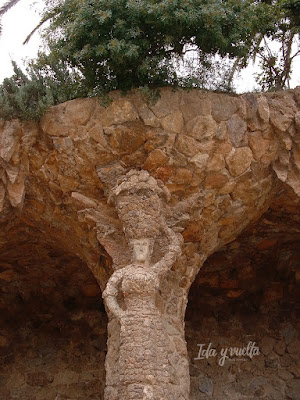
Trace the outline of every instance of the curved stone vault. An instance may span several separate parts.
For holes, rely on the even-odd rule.
[[[184,317],[189,290],[205,260],[231,242],[252,225],[273,205],[291,215],[294,209],[298,212],[300,189],[300,89],[275,93],[235,96],[195,91],[175,91],[168,88],[161,90],[161,96],[156,103],[149,102],[136,90],[124,96],[117,92],[111,94],[112,102],[104,108],[97,99],[78,99],[51,108],[39,123],[16,121],[0,121],[0,239],[1,263],[0,278],[3,283],[13,281],[15,272],[5,254],[15,259],[22,256],[22,242],[31,243],[33,253],[43,242],[41,249],[52,249],[60,254],[64,253],[91,269],[94,278],[77,278],[84,290],[97,292],[95,278],[102,291],[112,282],[105,301],[109,319],[108,330],[108,351],[106,359],[106,399],[189,399],[189,376],[184,329]],[[127,267],[132,268],[132,240],[150,239],[153,254],[148,260],[151,277],[141,272],[142,282],[157,278],[156,291],[145,293],[133,283],[128,283],[135,272],[126,275]],[[155,361],[143,344],[132,346],[131,362],[126,337],[163,343]],[[131,328],[135,318],[145,327],[142,333]],[[132,365],[125,376],[122,360],[126,355]],[[115,302],[126,312],[122,317],[113,311]],[[152,364],[147,373],[137,373],[134,364],[141,369]],[[153,304],[152,312],[135,304]]]

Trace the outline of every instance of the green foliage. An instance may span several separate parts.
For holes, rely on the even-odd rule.
[[[21,118],[31,120],[37,119],[41,116],[48,106],[54,104],[51,92],[44,87],[42,81],[38,79],[36,80],[30,80],[14,63],[14,75],[10,78],[6,78],[0,88],[0,117],[4,119]]]
[[[147,86],[177,85],[181,83],[174,61],[174,57],[182,57],[186,46],[193,46],[203,54],[236,57],[246,56],[252,43],[258,24],[264,24],[266,17],[250,1],[236,0],[124,0],[67,0],[61,3],[59,11],[56,4],[56,14],[47,33],[50,51],[56,59],[65,61],[70,67],[78,68],[84,78],[85,84],[89,89],[109,91],[115,89],[128,90],[134,87]]]
[[[18,118],[28,120],[38,120],[50,106],[61,103],[68,100],[88,95],[88,94],[82,86],[79,76],[73,71],[69,71],[61,64],[52,65],[51,67],[42,63],[44,56],[40,55],[39,63],[35,64],[30,64],[27,70],[27,74],[23,73],[21,69],[13,62],[14,73],[12,77],[6,78],[0,87],[0,118],[7,119]]]
[[[300,0],[282,0],[280,3],[282,9],[285,15],[289,20],[290,25],[298,31],[299,34],[300,30]]]
[[[110,90],[118,89],[124,92],[138,86],[149,101],[155,101],[159,86],[167,86],[221,90],[232,90],[232,82],[235,71],[245,67],[251,58],[259,57],[263,71],[258,78],[262,88],[267,90],[282,88],[287,85],[295,55],[292,51],[294,40],[299,36],[300,10],[300,0],[75,0],[46,0],[46,7],[39,26],[50,20],[50,25],[43,36],[49,52],[39,54],[37,60],[29,63],[26,75],[14,64],[14,76],[5,80],[0,88],[0,118],[38,119],[49,106],[77,97],[90,96],[100,96],[105,103],[108,99],[107,94]],[[282,56],[273,53],[268,46],[268,40],[280,41]],[[189,58],[190,51],[197,55],[195,59]]]

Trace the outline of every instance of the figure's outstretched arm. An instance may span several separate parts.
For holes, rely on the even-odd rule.
[[[119,319],[123,316],[125,311],[120,307],[117,300],[118,290],[118,286],[121,281],[123,277],[123,271],[122,269],[114,272],[112,276],[110,278],[102,295],[104,300],[107,307],[112,313],[115,316]]]
[[[180,234],[176,234],[172,229],[167,226],[165,222],[163,224],[163,231],[166,235],[168,239],[169,243],[168,250],[164,257],[158,262],[154,265],[155,270],[159,273],[163,273],[168,271],[172,266],[176,260],[177,258],[181,253],[181,246],[183,242],[183,238]]]

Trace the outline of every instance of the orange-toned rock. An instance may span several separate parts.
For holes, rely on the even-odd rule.
[[[208,171],[219,171],[225,168],[225,162],[224,157],[223,155],[219,153],[215,153],[208,161],[207,166]]]
[[[72,198],[80,204],[86,207],[92,208],[96,208],[98,204],[97,203],[96,201],[83,195],[83,194],[76,192],[72,192],[71,195]]]
[[[197,277],[196,284],[197,285],[201,285],[208,286],[214,288],[218,288],[219,286],[219,278],[218,274],[214,274],[206,273],[202,275],[201,274]]]
[[[264,96],[262,96],[258,98],[258,107],[257,109],[259,117],[265,122],[268,122],[270,117],[270,111],[268,102],[266,97]]]
[[[202,269],[198,285],[206,286],[194,293],[201,307],[203,327],[206,315],[213,314],[216,322],[207,327],[208,335],[215,334],[211,328],[219,329],[224,344],[223,331],[239,339],[234,332],[252,333],[253,322],[263,331],[272,328],[277,338],[281,337],[279,316],[291,318],[298,310],[284,298],[279,315],[264,312],[280,306],[274,302],[286,293],[292,298],[297,295],[295,280],[300,280],[295,265],[299,255],[294,249],[298,230],[299,200],[293,190],[288,195],[287,186],[299,192],[299,120],[300,90],[242,96],[230,96],[196,91],[175,93],[166,87],[157,103],[150,106],[137,90],[124,96],[116,92],[112,94],[113,102],[106,108],[100,106],[97,100],[78,100],[52,108],[35,129],[22,122],[18,134],[13,129],[14,122],[0,122],[1,157],[0,162],[0,250],[1,315],[12,327],[19,326],[15,336],[32,337],[32,343],[39,343],[31,334],[41,322],[51,323],[51,340],[55,337],[56,317],[64,323],[57,324],[57,335],[62,328],[75,334],[95,325],[100,328],[80,340],[73,338],[72,345],[81,368],[80,351],[90,354],[91,349],[98,349],[97,336],[101,330],[104,342],[106,319],[101,327],[92,306],[101,295],[97,282],[104,288],[113,271],[130,264],[130,248],[124,237],[125,229],[113,204],[112,187],[116,189],[126,174],[139,172],[144,177],[147,169],[156,185],[154,191],[144,186],[145,180],[132,182],[131,191],[138,190],[141,201],[128,201],[130,218],[136,218],[144,208],[148,223],[140,236],[148,237],[148,225],[159,223],[157,210],[166,221],[154,236],[153,264],[164,258],[170,245],[167,232],[183,235],[182,253],[161,281],[160,294],[153,288],[156,298],[152,308],[158,328],[166,326],[169,334],[164,336],[167,351],[166,364],[170,363],[170,380],[187,392],[180,397],[188,399],[188,373],[184,375],[180,366],[187,364],[182,322],[189,288],[205,259],[218,249],[220,254],[215,262]],[[56,384],[66,383],[64,395],[74,397],[94,396],[96,392],[82,393],[80,387],[95,389],[94,382],[85,383],[86,375],[92,375],[90,363],[88,371],[71,369],[63,379],[56,376]],[[120,342],[118,321],[112,319],[109,330],[107,389],[126,369],[128,358],[124,358],[125,368],[115,369]],[[215,392],[222,396],[239,396],[234,390],[251,395],[261,392],[226,385],[227,395],[217,385]],[[24,171],[24,203],[17,200],[16,186],[20,171]],[[28,317],[34,315],[32,327],[24,321],[11,324],[9,313],[21,319],[27,306]],[[277,364],[272,360],[256,359],[253,364],[264,377],[264,360],[268,369]],[[248,368],[241,365],[243,382],[249,381],[248,372],[254,375],[252,366]],[[8,362],[4,377],[13,369],[7,356],[9,349],[2,348],[1,353]],[[104,378],[97,375],[97,395],[102,396]],[[44,389],[53,399],[60,390],[50,385]],[[26,384],[23,391],[13,391],[23,398],[31,397]],[[164,199],[161,208],[153,200],[157,193]],[[39,376],[31,375],[28,382],[39,385]],[[292,381],[291,373],[280,374],[275,376]],[[281,356],[280,365],[294,360],[284,358],[287,354],[276,354]],[[250,251],[249,262],[237,254]],[[199,336],[192,337],[194,343],[206,333],[202,326]],[[94,272],[95,281],[81,269]],[[21,368],[19,382],[27,382]],[[10,396],[10,388],[5,387],[3,396]],[[265,241],[280,238],[274,246]],[[292,328],[286,327],[286,336],[292,336]],[[193,365],[191,371],[197,375],[200,370]],[[265,216],[261,223],[255,223],[265,211]],[[11,338],[1,326],[1,335]],[[192,384],[199,381],[199,376],[193,375]],[[241,324],[235,322],[239,314],[243,320]],[[43,309],[52,302],[52,311]],[[283,246],[278,253],[273,251],[276,246]],[[288,387],[281,386],[279,397]],[[155,353],[159,349],[154,342],[152,349]],[[99,171],[106,168],[107,178]],[[248,229],[253,229],[253,235],[248,237]],[[274,112],[280,115],[274,123]],[[237,365],[229,372],[236,373]],[[283,345],[277,352],[285,352]],[[271,109],[272,123],[268,120]],[[120,307],[124,304],[120,295]],[[170,392],[170,398],[178,396]],[[258,315],[263,310],[265,316]],[[197,393],[194,385],[192,393]]]
[[[138,120],[139,118],[137,111],[134,106],[131,102],[125,99],[119,99],[114,101],[106,108],[103,111],[98,118],[103,127],[109,127],[109,126],[121,124]]]
[[[203,235],[203,227],[201,222],[200,221],[196,221],[192,223],[183,231],[182,235],[186,243],[187,242],[196,242],[202,239]]]
[[[173,113],[169,115],[168,115],[160,120],[162,126],[165,130],[170,132],[181,133],[184,125],[184,122],[183,117],[181,111],[177,111]]]
[[[212,115],[214,119],[218,122],[227,120],[237,111],[239,107],[237,99],[227,95],[218,95],[216,96],[211,96],[212,104]]]
[[[0,213],[3,210],[5,198],[5,193],[6,191],[4,186],[0,181]]]
[[[216,147],[216,153],[225,155],[231,152],[233,148],[234,147],[230,144],[232,143],[224,142],[226,143],[217,144]]]
[[[289,116],[282,113],[280,113],[277,111],[272,111],[270,115],[270,120],[273,125],[281,132],[285,132],[289,127],[292,121],[292,117],[291,115]]]
[[[263,251],[261,250],[266,250],[272,248],[278,243],[278,239],[276,238],[272,239],[265,239],[257,244],[257,246],[258,250]]]
[[[220,188],[218,192],[220,193],[218,194],[224,195],[229,194],[234,190],[236,183],[233,181],[229,181],[229,182]]]
[[[270,145],[270,141],[268,139],[264,139],[262,133],[259,131],[254,131],[256,132],[251,132],[248,137],[249,145],[253,153],[253,155],[256,160],[260,160],[262,156],[266,154],[268,150]]]
[[[294,99],[284,94],[279,98],[275,98],[270,101],[270,121],[273,126],[280,132],[285,132],[290,126],[294,118],[295,106]]]
[[[196,154],[200,152],[200,146],[198,142],[193,138],[189,136],[185,135],[180,135],[177,139],[176,144],[176,148],[177,148],[179,152],[188,157],[192,157],[196,155]]]
[[[187,134],[192,136],[193,137],[198,140],[210,139],[215,136],[215,135],[217,131],[217,124],[213,118],[209,115],[207,116],[203,116],[199,115],[187,123]]]
[[[96,284],[90,283],[92,284],[87,284],[81,287],[80,289],[82,294],[87,297],[94,297],[99,296],[101,295],[99,286]]]
[[[11,204],[14,207],[21,207],[23,203],[25,195],[25,178],[24,173],[22,169],[19,170],[18,176],[15,182],[14,183],[8,182],[7,187],[8,196]]]
[[[271,287],[267,288],[264,295],[264,300],[265,302],[269,302],[276,301],[282,299],[283,295],[283,288],[279,282],[274,282],[276,283],[272,283]]]
[[[186,184],[179,184],[171,183],[167,183],[166,186],[170,192],[172,194],[180,197],[180,198],[184,196],[186,193]]]
[[[107,143],[107,138],[105,137],[103,128],[101,124],[95,124],[88,132],[88,133],[92,139],[93,139],[104,147],[107,148],[108,144]]]
[[[298,111],[297,113],[296,111],[295,118],[295,122],[298,129],[300,128],[300,111]]]
[[[237,289],[239,286],[239,281],[236,279],[229,279],[225,276],[221,276],[220,279],[220,287],[224,289]]]
[[[79,184],[78,180],[75,178],[71,176],[64,176],[60,174],[59,173],[57,178],[59,185],[63,192],[75,191],[78,188]]]
[[[9,282],[13,280],[14,279],[14,275],[15,275],[14,271],[10,269],[6,270],[5,271],[0,273],[0,280],[3,280]]]
[[[190,121],[197,116],[202,115],[211,115],[211,102],[208,96],[203,93],[196,91],[183,91],[181,97],[180,108],[183,114],[184,118],[187,122]]]
[[[229,154],[226,158],[226,163],[228,167],[228,169],[231,175],[235,177],[240,175],[247,171],[249,169],[251,162],[253,158],[251,150],[247,147],[242,147],[244,148],[239,148],[234,151],[234,152]]]
[[[150,171],[157,169],[157,168],[167,164],[169,158],[163,151],[159,149],[156,149],[150,153],[143,166],[144,169]]]
[[[10,344],[9,343],[8,339],[4,336],[0,335],[0,348],[2,347],[6,347]]]
[[[8,164],[5,169],[5,171],[9,181],[13,184],[17,180],[19,173],[19,169],[20,171],[19,165],[16,165]]]
[[[159,168],[155,171],[155,176],[156,178],[161,180],[164,182],[168,181],[168,180],[174,172],[174,167],[170,166],[163,166]]]
[[[226,217],[228,218],[223,218],[218,221],[218,225],[223,226],[230,225],[234,223],[234,218],[232,217]]]
[[[215,172],[213,172],[208,174],[204,182],[204,187],[208,188],[219,189],[228,183],[229,179],[227,175],[221,173]]]
[[[188,184],[191,182],[193,174],[189,169],[185,168],[177,168],[175,174],[172,178],[172,182],[180,185],[183,184]]]
[[[145,141],[146,137],[146,131],[144,125],[137,123],[132,123],[128,125],[122,125],[114,126],[110,133],[111,135],[109,141],[110,146],[121,154],[130,154],[140,148]]]
[[[231,290],[227,292],[227,297],[232,298],[237,298],[241,296],[244,292],[244,290],[240,290],[242,289],[238,290]]]
[[[18,146],[19,140],[22,134],[22,128],[20,122],[16,120],[15,120],[4,123],[0,130],[0,156],[4,161],[9,162],[14,153]]]
[[[51,108],[42,118],[40,122],[41,129],[49,136],[69,136],[74,134],[76,130],[74,124],[70,121],[65,120],[62,116],[64,112],[65,107],[64,103]]]
[[[149,104],[149,107],[153,112],[159,119],[163,118],[179,110],[180,100],[180,95],[178,91],[174,92],[171,91],[165,88],[162,88],[161,91],[160,96],[157,101],[153,104]]]
[[[146,125],[154,127],[158,127],[161,125],[159,120],[150,109],[147,104],[142,104],[144,103],[136,105],[138,112],[144,123]]]

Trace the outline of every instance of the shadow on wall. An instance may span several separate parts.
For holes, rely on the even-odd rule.
[[[0,264],[0,400],[18,399],[23,400],[64,400],[103,399],[105,380],[104,359],[105,361],[107,335],[106,328],[107,323],[106,314],[102,304],[100,290],[88,267],[77,257],[49,246],[44,237],[24,237],[20,234],[14,236],[18,242],[10,242],[1,249]]]
[[[287,399],[300,400],[300,235],[296,227],[300,219],[298,214],[293,216],[294,227],[290,220],[270,209],[254,227],[250,229],[239,238],[210,257],[202,268],[191,289],[186,317],[186,332],[190,361],[191,387],[191,400],[204,399],[224,400],[241,399],[265,399],[280,400]]]

